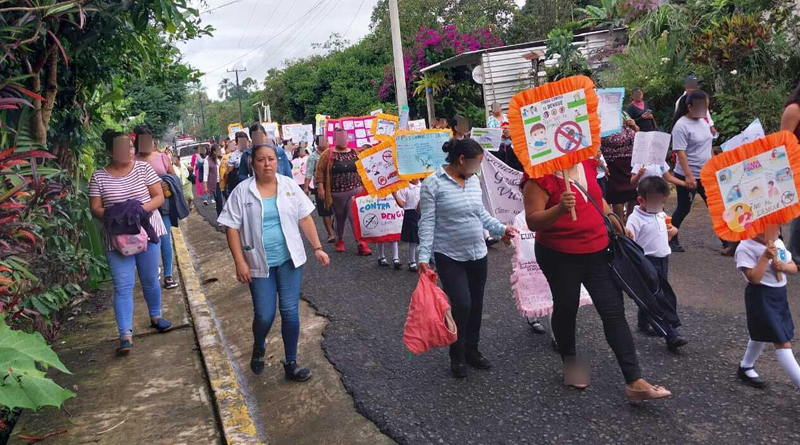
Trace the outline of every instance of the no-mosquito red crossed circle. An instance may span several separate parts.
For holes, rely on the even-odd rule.
[[[561,124],[555,131],[555,145],[558,150],[563,153],[568,153],[576,150],[581,146],[582,138],[581,128],[575,121],[568,121]]]

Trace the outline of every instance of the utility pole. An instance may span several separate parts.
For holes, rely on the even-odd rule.
[[[203,101],[202,92],[198,94],[198,99],[201,110],[202,126],[202,130],[205,131],[206,121],[205,123],[204,110]]]
[[[398,4],[398,0],[389,0],[389,10],[392,42],[394,65],[394,69],[396,88],[396,94],[398,109],[398,113],[402,112],[403,108],[408,106],[406,87],[406,83],[403,56]]]
[[[228,72],[234,72],[236,81],[236,88],[239,110],[239,121],[243,126],[247,124],[243,120],[242,106],[241,99],[241,92],[239,82],[239,72],[245,72],[246,68],[241,69],[225,70]]]
[[[270,105],[268,103],[265,107],[265,111],[266,117],[267,122],[272,122],[271,111]]]

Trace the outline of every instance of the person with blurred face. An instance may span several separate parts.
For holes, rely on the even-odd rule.
[[[322,153],[316,167],[315,180],[317,184],[317,193],[327,209],[332,209],[334,217],[336,232],[336,238],[335,247],[337,252],[341,253],[345,251],[344,232],[346,223],[349,219],[358,246],[358,255],[367,256],[372,253],[367,244],[358,240],[355,234],[354,219],[351,207],[352,198],[363,191],[362,183],[356,167],[358,152],[348,147],[348,133],[343,129],[339,128],[334,131],[335,147]]]
[[[487,119],[487,128],[499,128],[504,122],[508,122],[508,119],[506,115],[502,113],[502,108],[500,103],[494,102],[491,107],[491,115]]]
[[[324,202],[320,197],[314,185],[314,178],[316,170],[321,154],[325,152],[328,148],[328,142],[325,135],[318,135],[317,140],[316,149],[310,154],[306,165],[306,172],[304,190],[307,195],[315,194],[315,202],[318,214],[322,218],[326,230],[328,243],[334,243],[335,241],[332,219],[333,214],[331,210],[325,207]]]
[[[112,130],[107,130],[102,137],[111,160],[107,166],[94,172],[90,181],[88,192],[91,212],[95,218],[104,222],[107,216],[107,210],[118,204],[124,205],[138,200],[142,212],[148,216],[147,221],[157,237],[162,237],[168,233],[158,209],[164,202],[161,180],[150,164],[134,159],[134,148],[128,135]],[[161,316],[161,289],[158,281],[159,253],[158,238],[153,242],[148,242],[146,250],[132,255],[118,251],[113,241],[104,223],[101,228],[114,288],[114,311],[118,327],[120,342],[117,352],[125,355],[132,350],[133,328],[133,295],[135,280],[133,272],[137,271],[143,294],[150,314],[151,326],[161,332],[167,332],[173,325]],[[146,147],[151,148],[153,143],[148,143]]]
[[[260,123],[254,123],[249,127],[250,135],[253,147],[260,145],[267,145],[271,147],[276,148],[274,141],[268,141],[266,132]],[[251,156],[251,150],[249,149],[243,153],[239,166],[238,175],[239,183],[252,176],[251,163],[249,159]],[[284,150],[281,149],[277,151],[278,163],[277,174],[292,177],[291,163]]]
[[[312,246],[316,258],[323,267],[329,263],[329,258],[322,249],[311,214],[314,206],[293,178],[278,174],[278,149],[262,144],[253,146],[251,153],[253,177],[247,179],[234,189],[217,222],[226,227],[227,241],[236,265],[237,280],[249,285],[254,308],[253,331],[254,341],[250,367],[253,374],[260,375],[265,368],[266,339],[275,317],[277,305],[281,314],[281,328],[285,357],[283,364],[286,379],[301,382],[311,378],[310,371],[297,365],[297,348],[300,331],[299,302],[303,267],[306,261],[306,253],[300,234],[301,230]]]
[[[676,113],[680,107],[681,100],[693,91],[700,91],[699,80],[694,74],[689,74],[685,80],[685,91],[681,97],[676,102],[675,107]],[[706,95],[707,100],[705,116],[701,117],[708,127],[712,135],[716,138],[718,134],[715,128],[715,124],[710,114],[710,98]]]
[[[644,99],[644,94],[642,88],[636,88],[632,90],[631,97],[631,102],[626,109],[626,111],[630,117],[634,120],[640,131],[645,132],[656,131],[656,122],[654,117],[652,108],[650,106]]]

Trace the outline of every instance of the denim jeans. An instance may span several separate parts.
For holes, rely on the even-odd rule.
[[[133,336],[133,325],[132,321],[134,308],[133,292],[135,283],[134,270],[137,271],[149,312],[151,318],[161,317],[161,290],[158,279],[159,251],[159,244],[149,243],[147,250],[136,255],[130,256],[124,256],[115,250],[107,251],[106,255],[111,272],[114,289],[113,305],[120,338]]]
[[[162,214],[161,216],[168,233],[166,235],[160,236],[160,245],[161,257],[164,269],[164,277],[171,277],[173,273],[173,250],[171,240],[171,222],[169,214]]]
[[[289,260],[279,266],[269,268],[269,278],[253,278],[250,287],[254,308],[254,317],[252,326],[254,338],[254,349],[265,350],[265,341],[276,315],[276,305],[279,306],[281,317],[281,331],[287,363],[296,360],[300,327],[299,316],[299,300],[303,266],[295,268],[293,262]]]

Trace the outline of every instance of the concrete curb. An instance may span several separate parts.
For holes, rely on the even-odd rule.
[[[265,444],[259,440],[256,428],[248,412],[244,397],[239,386],[228,356],[225,350],[215,322],[195,270],[181,228],[173,228],[173,243],[175,247],[177,264],[182,278],[196,335],[221,422],[224,436],[227,444]]]

